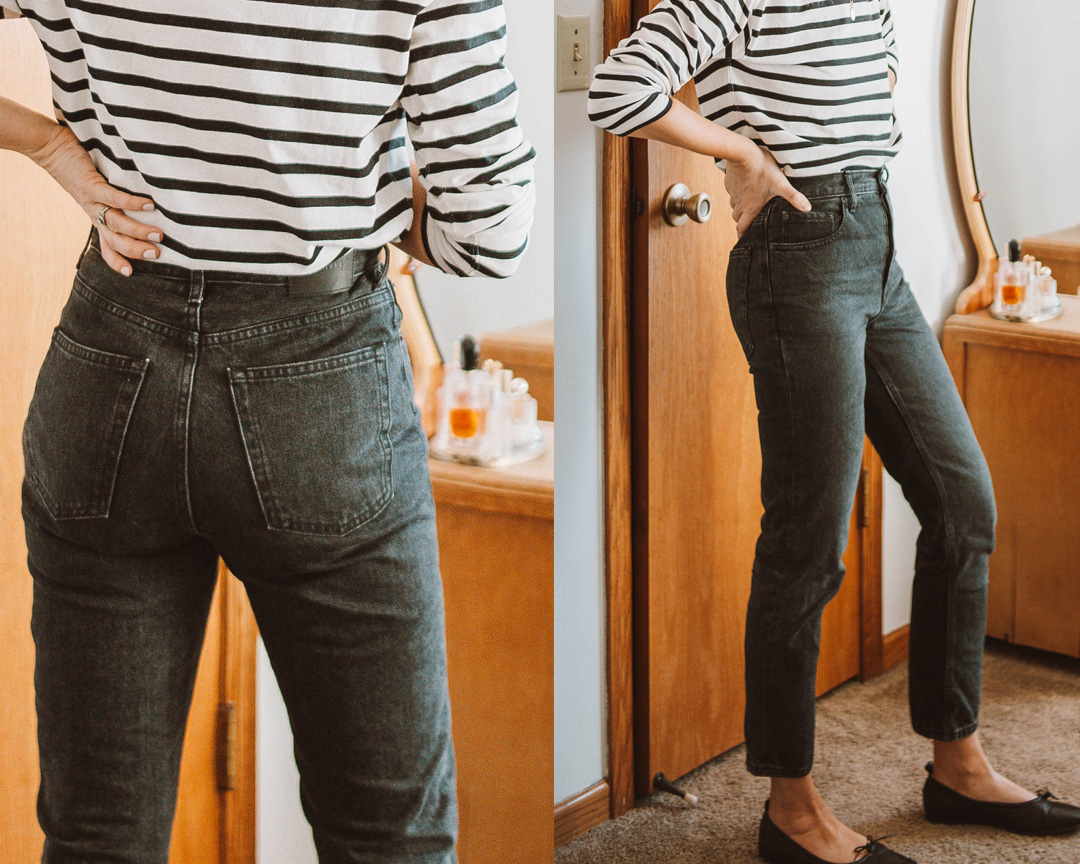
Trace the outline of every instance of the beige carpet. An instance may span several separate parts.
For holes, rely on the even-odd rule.
[[[818,704],[815,779],[836,813],[856,830],[874,835],[895,834],[886,844],[924,864],[972,864],[976,862],[1036,862],[1040,864],[1080,864],[1080,835],[1055,838],[1023,838],[990,828],[934,826],[922,818],[921,789],[931,745],[910,730],[906,699],[906,663],[868,684],[848,683],[822,698]],[[652,795],[623,817],[595,828],[555,852],[555,864],[722,864],[760,861],[756,854],[756,833],[769,781],[749,775],[744,768],[744,749],[740,746],[683,777],[679,783],[701,798],[695,809],[670,795]],[[980,726],[984,746],[996,768],[1032,790],[1043,786],[1071,803],[1080,803],[1080,660],[995,643],[987,647]]]

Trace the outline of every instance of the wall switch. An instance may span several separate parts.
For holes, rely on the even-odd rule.
[[[588,89],[592,70],[589,60],[590,36],[590,16],[563,16],[559,15],[558,20],[557,35],[557,51],[558,55],[557,72],[558,77],[557,90],[561,91],[581,89]]]

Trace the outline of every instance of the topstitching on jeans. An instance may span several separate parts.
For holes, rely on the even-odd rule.
[[[377,309],[395,302],[392,286],[389,290],[376,289],[369,293],[326,309],[307,311],[265,321],[255,324],[248,324],[231,329],[202,334],[203,341],[209,344],[221,344],[253,338],[307,326],[311,324],[337,320],[359,311]]]
[[[190,331],[149,317],[129,308],[116,303],[93,288],[77,273],[72,288],[73,292],[104,311],[147,330],[164,335],[171,335],[185,337],[190,336]]]

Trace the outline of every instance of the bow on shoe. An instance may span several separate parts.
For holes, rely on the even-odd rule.
[[[855,862],[862,860],[858,857],[860,853],[865,852],[868,857],[879,851],[879,845],[881,841],[897,835],[891,834],[875,838],[870,836],[867,837],[867,843],[853,849],[856,855]]]
[[[1037,790],[1036,794],[1038,799],[1045,801],[1049,799],[1060,800],[1060,799],[1046,788],[1042,788]]]

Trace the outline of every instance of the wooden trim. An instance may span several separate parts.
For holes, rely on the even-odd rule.
[[[884,672],[907,660],[908,656],[909,634],[909,625],[906,624],[882,637],[883,650]]]
[[[975,281],[959,295],[955,309],[956,313],[967,313],[989,306],[992,300],[994,274],[996,269],[997,254],[988,226],[983,206],[973,159],[968,96],[971,32],[975,0],[958,0],[953,36],[951,94],[952,100],[952,130],[957,171],[966,218],[978,254],[979,264]]]
[[[584,832],[608,820],[611,793],[607,781],[603,780],[580,793],[555,805],[555,823],[554,844],[556,848],[567,843]]]
[[[867,470],[866,480],[861,493],[864,497],[859,506],[864,506],[868,522],[863,530],[861,550],[860,607],[860,680],[866,681],[883,673],[882,598],[883,469],[881,459],[868,441],[865,446],[864,466]]]
[[[632,556],[630,370],[630,308],[632,207],[630,141],[605,132],[603,136],[602,184],[602,329],[603,457],[604,479],[609,771],[606,784],[610,791],[609,816],[616,819],[634,805],[633,709]],[[631,0],[605,0],[604,56],[632,31]]]
[[[429,438],[435,433],[437,425],[436,393],[442,382],[443,371],[442,358],[424,308],[414,276],[416,262],[394,245],[389,245],[388,273],[394,288],[396,300],[402,312],[400,329],[408,350],[414,385],[414,399],[421,411],[422,424]]]
[[[256,864],[256,649],[257,627],[243,586],[227,569],[223,561],[219,559],[219,578],[222,584],[222,654],[220,703],[231,703],[235,706],[237,729],[236,760],[236,782],[233,789],[221,792],[221,864]]]

